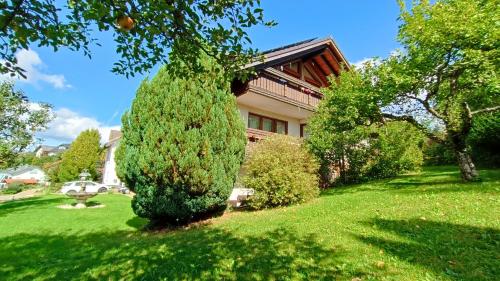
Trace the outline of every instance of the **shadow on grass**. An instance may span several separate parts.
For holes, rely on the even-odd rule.
[[[64,202],[67,198],[53,198],[35,197],[33,198],[20,199],[1,203],[0,204],[0,217],[5,216],[11,213],[16,212],[35,207],[39,207],[49,205],[51,204]]]
[[[149,221],[146,219],[136,216],[131,219],[129,219],[126,223],[127,225],[132,227],[138,230],[142,230],[148,225]]]
[[[160,280],[240,280],[332,280],[345,275],[363,276],[363,272],[353,270],[349,272],[336,266],[343,254],[339,251],[325,248],[319,244],[314,235],[299,237],[283,228],[255,236],[246,236],[240,237],[226,231],[204,227],[195,229],[156,234],[124,231],[120,232],[87,234],[83,235],[37,235],[25,234],[7,237],[0,239],[0,259],[2,263],[0,274],[4,280],[50,280]]]
[[[409,263],[423,266],[439,274],[454,280],[495,280],[500,274],[500,231],[496,229],[454,224],[416,219],[408,220],[396,220],[374,219],[364,224],[396,235],[409,242],[402,242],[374,236],[355,236],[360,240],[368,244],[376,246],[384,250],[385,252]]]

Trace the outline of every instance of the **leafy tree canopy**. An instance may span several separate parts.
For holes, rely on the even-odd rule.
[[[72,143],[69,149],[63,153],[61,163],[60,163],[57,176],[59,181],[66,181],[77,180],[80,173],[86,168],[91,175],[92,179],[96,180],[98,178],[99,174],[98,168],[100,164],[101,156],[102,151],[100,147],[100,135],[97,129],[90,129],[82,132],[80,134]]]
[[[6,82],[0,83],[0,168],[4,168],[16,165],[16,159],[20,153],[30,145],[34,143],[35,139],[34,134],[39,131],[46,129],[48,123],[52,117],[50,110],[51,107],[47,104],[40,104],[30,103],[26,96],[20,91],[14,89],[13,84]]]
[[[202,54],[211,56],[228,69],[236,70],[243,64],[247,62],[256,54],[256,50],[247,47],[251,41],[247,32],[248,28],[258,25],[273,26],[274,22],[264,21],[263,10],[260,6],[260,0],[138,0],[69,0],[63,5],[51,0],[0,0],[0,59],[5,61],[0,64],[0,72],[22,75],[22,70],[16,64],[15,53],[21,49],[28,49],[31,44],[50,47],[55,51],[62,47],[66,47],[74,51],[83,50],[84,55],[91,57],[91,44],[98,44],[92,34],[92,30],[105,31],[112,31],[116,45],[116,51],[121,57],[114,65],[112,72],[129,76],[147,71],[155,65],[180,61],[199,72],[201,65],[197,62]],[[172,69],[176,69],[175,62]]]
[[[473,0],[442,0],[432,4],[427,0],[413,1],[413,6],[408,10],[401,0],[401,23],[398,38],[404,49],[386,59],[367,63],[359,73],[346,74],[342,75],[337,89],[351,94],[351,96],[340,96],[345,100],[345,107],[341,108],[330,103],[330,115],[327,117],[333,127],[347,129],[354,126],[395,121],[407,121],[435,141],[449,146],[455,153],[465,180],[473,180],[477,174],[465,142],[475,115],[500,110],[500,80],[498,76],[500,64],[500,11],[496,1]]]
[[[422,133],[415,129],[405,122],[394,122],[383,124],[379,112],[377,94],[373,89],[373,82],[365,74],[354,71],[342,72],[338,83],[332,82],[328,88],[322,89],[324,96],[316,113],[309,122],[308,127],[310,134],[307,143],[312,152],[318,156],[322,163],[321,172],[323,184],[338,183],[351,183],[393,176],[405,171],[418,169],[422,162],[422,153],[420,147],[422,143]]]

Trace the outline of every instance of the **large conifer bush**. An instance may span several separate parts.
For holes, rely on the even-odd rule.
[[[234,185],[243,158],[246,141],[244,125],[237,110],[235,97],[231,94],[229,84],[219,66],[211,63],[205,63],[205,72],[179,78],[170,75],[164,67],[153,79],[143,81],[137,92],[131,108],[122,118],[123,136],[117,154],[118,175],[135,194],[131,207],[138,216],[150,219],[153,224],[182,224],[222,213],[227,206],[226,202]]]

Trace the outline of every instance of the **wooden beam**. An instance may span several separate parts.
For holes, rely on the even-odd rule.
[[[320,79],[322,79],[323,82],[325,82],[325,85],[329,85],[328,78],[327,80],[327,75],[323,72],[319,66],[311,60],[310,63],[310,65],[312,69]]]
[[[341,65],[339,61],[333,52],[329,49],[327,49],[326,53],[330,54],[331,58],[329,59],[331,59],[330,63],[336,68],[338,72],[337,75],[340,75],[341,67]],[[326,57],[329,58],[329,56]]]
[[[350,69],[349,62],[345,59],[343,54],[341,54],[339,49],[337,47],[330,44],[328,44],[328,51],[330,51],[335,59],[335,60],[340,67],[342,61],[345,65],[346,70],[348,70]]]
[[[269,73],[275,76],[282,78],[291,82],[299,86],[300,86],[311,89],[319,94],[321,94],[320,90],[319,88],[304,81],[296,78],[292,76],[280,71],[270,67],[271,68],[266,68],[264,71]]]
[[[330,74],[336,74],[338,76],[340,70],[339,68],[337,69],[331,64],[329,59],[327,58],[325,54],[321,54],[320,56],[330,70]]]
[[[327,77],[331,74],[330,71],[330,70],[324,61],[319,57],[314,57],[313,60],[318,67],[324,75],[326,77]]]
[[[324,86],[328,86],[328,80],[327,80],[325,75],[321,73],[321,72],[318,68],[313,65],[311,60],[309,61],[304,63],[304,67],[312,74],[310,75],[314,75],[322,82]]]

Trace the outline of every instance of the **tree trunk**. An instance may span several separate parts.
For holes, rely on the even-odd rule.
[[[478,178],[478,173],[475,166],[473,162],[469,151],[466,144],[465,136],[459,134],[455,134],[451,136],[452,145],[461,173],[463,181],[472,181]]]
[[[460,169],[462,175],[462,179],[465,181],[472,181],[476,179],[477,179],[478,175],[477,171],[470,155],[470,154],[467,149],[466,149],[459,151],[455,151],[455,152]]]

